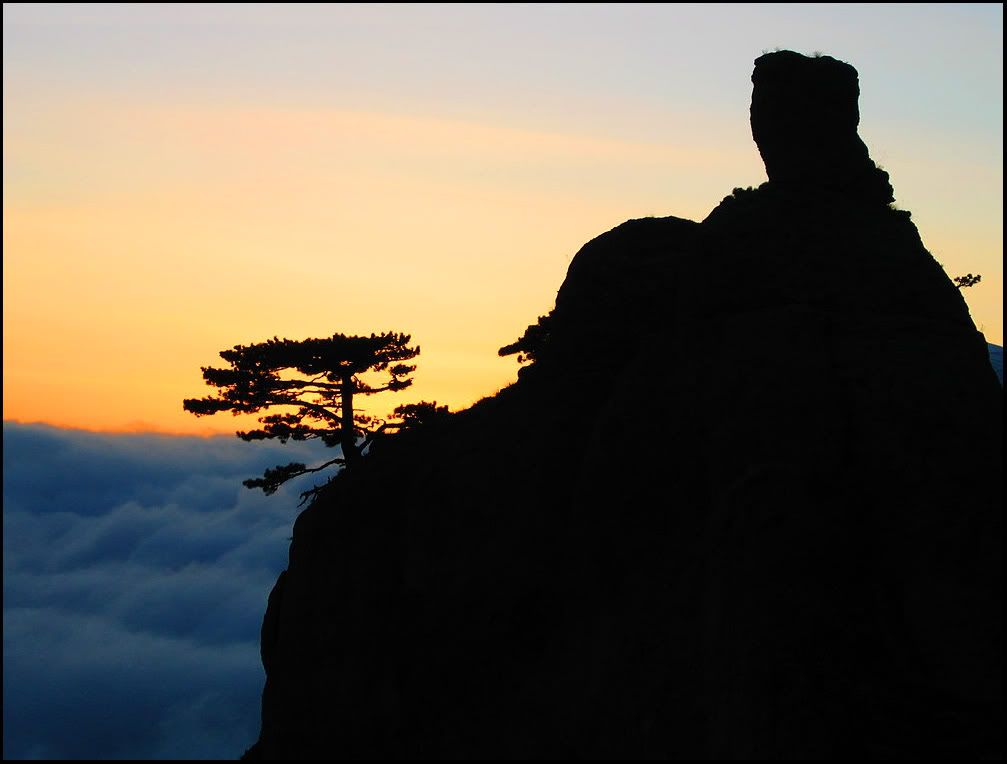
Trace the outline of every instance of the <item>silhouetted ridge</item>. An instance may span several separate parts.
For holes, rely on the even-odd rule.
[[[539,366],[551,369],[562,368],[569,372],[620,366],[646,342],[650,333],[666,325],[669,306],[668,285],[676,281],[674,273],[680,256],[695,249],[699,225],[693,221],[670,217],[630,220],[585,244],[572,260],[567,276],[558,293],[549,329],[548,342],[538,354]]]
[[[771,180],[757,189],[735,189],[700,223],[672,217],[631,220],[589,241],[574,257],[553,309],[503,350],[531,359],[514,384],[468,409],[376,443],[358,469],[338,476],[296,520],[289,566],[270,595],[261,636],[266,675],[261,736],[248,758],[635,758],[726,759],[995,758],[1002,754],[1002,555],[1003,391],[961,294],[925,248],[908,213],[889,208],[891,189],[857,136],[857,72],[839,61],[781,52],[757,59],[751,120]]]
[[[886,204],[894,201],[893,191],[887,174],[870,160],[867,148],[857,133],[859,122],[859,88],[857,70],[850,65],[828,56],[808,57],[788,50],[761,55],[755,62],[751,111],[752,134],[762,156],[770,182],[800,187],[833,189],[866,201]]]

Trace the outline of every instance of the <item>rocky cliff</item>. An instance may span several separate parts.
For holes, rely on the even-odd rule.
[[[261,735],[247,758],[495,757],[678,758],[976,757],[1001,754],[1002,668],[1002,390],[959,292],[924,247],[908,213],[891,209],[892,189],[858,136],[857,71],[835,59],[778,52],[756,60],[751,120],[770,182],[731,194],[701,223],[671,217],[630,221],[587,243],[573,260],[552,312],[517,344],[534,359],[514,385],[448,420],[380,443],[359,471],[339,476],[296,521],[289,565],[271,593],[262,631],[262,658],[267,672]]]

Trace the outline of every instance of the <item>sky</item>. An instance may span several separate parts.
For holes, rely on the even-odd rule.
[[[766,178],[748,123],[753,59],[780,47],[832,55],[858,67],[861,86],[861,135],[894,181],[898,206],[911,211],[925,243],[950,274],[982,273],[983,281],[965,293],[974,319],[989,341],[1002,345],[1002,107],[1003,11],[1001,5],[46,5],[4,4],[3,419],[106,431],[233,432],[237,423],[229,415],[197,418],[182,411],[181,399],[206,395],[199,368],[220,363],[217,351],[278,336],[294,339],[388,331],[407,332],[421,348],[414,387],[394,400],[370,399],[374,414],[422,398],[462,408],[514,381],[518,364],[495,353],[551,308],[571,258],[586,241],[630,218],[670,214],[700,220],[735,187],[757,185]]]

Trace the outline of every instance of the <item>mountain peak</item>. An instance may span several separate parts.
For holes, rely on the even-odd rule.
[[[296,520],[289,566],[270,596],[261,636],[266,679],[260,739],[246,758],[647,759],[997,758],[1002,748],[1002,389],[960,293],[924,246],[908,214],[890,209],[891,188],[858,136],[858,74],[848,63],[783,51],[756,60],[751,124],[771,180],[757,189],[737,189],[700,223],[669,216],[629,221],[588,242],[573,259],[553,310],[512,346],[533,360],[515,384],[438,424],[377,441],[359,469],[340,473]]]
[[[857,70],[851,65],[829,56],[807,56],[791,51],[776,51],[757,58],[752,76],[753,89],[750,113],[752,133],[763,159],[770,182],[790,186],[831,189],[867,201],[887,204],[895,201],[887,173],[875,165],[857,131],[859,120],[859,83]]]

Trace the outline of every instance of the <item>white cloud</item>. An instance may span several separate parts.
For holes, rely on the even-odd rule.
[[[310,478],[288,486],[270,498],[242,487],[240,480],[261,474],[263,468],[290,461],[316,462],[325,453],[317,444],[247,444],[236,439],[101,434],[4,423],[4,758],[236,758],[257,736],[262,682],[258,635],[269,589],[285,564],[300,491],[312,486]]]

